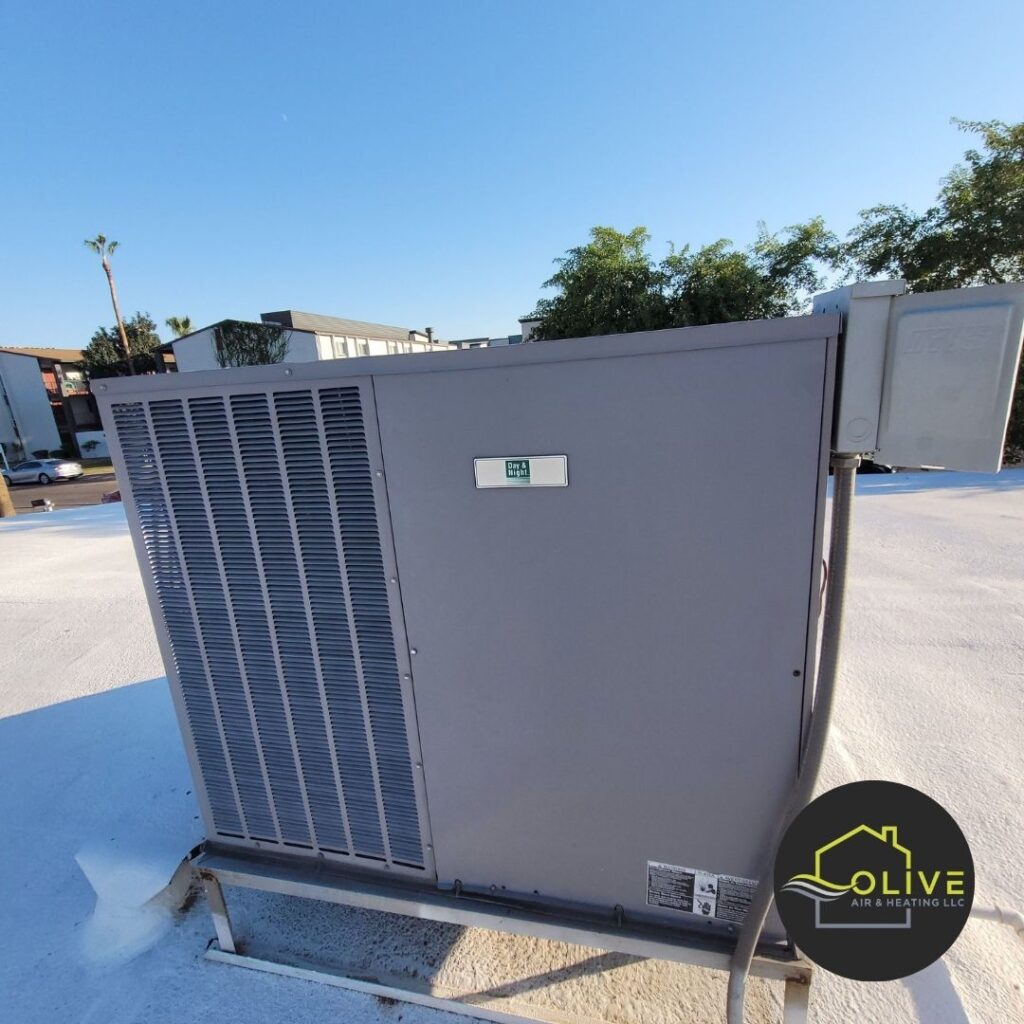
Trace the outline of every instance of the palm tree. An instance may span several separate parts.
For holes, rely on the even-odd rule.
[[[167,327],[174,333],[178,339],[192,332],[193,328],[190,317],[186,316],[180,317],[172,316],[167,318],[165,322]]]
[[[110,262],[110,257],[119,244],[115,241],[108,242],[104,235],[98,234],[95,239],[85,240],[84,244],[94,252],[101,257],[102,265],[107,278],[113,307],[121,343],[127,363],[129,374],[134,373],[129,342],[126,334],[120,309]]]

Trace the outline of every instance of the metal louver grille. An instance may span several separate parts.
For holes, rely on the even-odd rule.
[[[167,399],[113,404],[113,413],[152,585],[164,624],[215,833],[228,838],[423,868],[423,846],[375,496],[360,388],[344,387]]]

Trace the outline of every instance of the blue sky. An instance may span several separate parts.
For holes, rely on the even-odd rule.
[[[882,200],[924,206],[968,143],[949,118],[1020,120],[1024,113],[1024,3],[612,3],[553,0],[252,4],[227,1],[5,4],[0,19],[0,196],[4,239],[0,344],[82,345],[112,317],[99,263],[81,243],[100,231],[122,243],[114,263],[124,310],[190,315],[197,324],[291,308],[437,330],[442,337],[510,333],[539,296],[555,256],[584,240],[591,225],[648,226],[655,249],[728,237],[745,245],[763,218],[773,230],[818,213],[845,233],[861,208]]]

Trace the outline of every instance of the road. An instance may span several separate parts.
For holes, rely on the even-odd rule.
[[[9,488],[12,500],[18,513],[34,511],[30,503],[35,499],[48,498],[57,509],[100,504],[102,494],[118,489],[114,473],[103,473],[85,476],[72,481],[48,484],[13,485]]]

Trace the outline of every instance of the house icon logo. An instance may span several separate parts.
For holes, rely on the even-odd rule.
[[[914,789],[893,782],[852,783],[822,795],[797,816],[788,829],[776,857],[774,884],[778,911],[793,941],[814,961],[836,973],[862,980],[891,980],[919,971],[943,954],[955,940],[970,913],[974,884],[973,864],[965,838],[953,818],[935,801]]]
[[[780,890],[800,895],[813,901],[815,908],[815,927],[820,928],[908,928],[912,926],[912,906],[875,907],[872,915],[850,914],[849,909],[859,906],[855,897],[871,895],[878,889],[879,876],[878,865],[883,864],[880,870],[882,891],[895,895],[897,885],[904,885],[908,874],[912,872],[912,853],[898,842],[896,826],[884,826],[879,829],[860,824],[814,851],[814,873],[797,873]],[[865,868],[865,863],[875,865],[875,871]],[[834,879],[846,879],[845,884]]]

